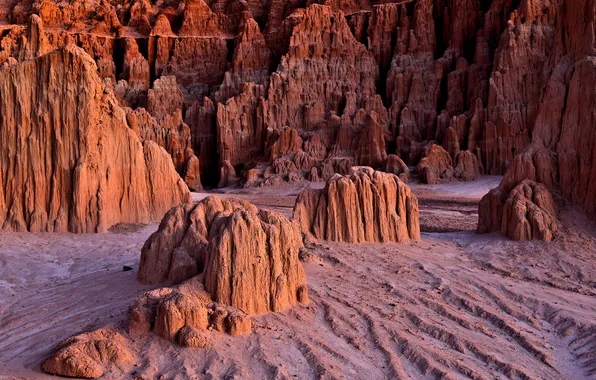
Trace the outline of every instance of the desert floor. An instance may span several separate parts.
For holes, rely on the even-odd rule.
[[[183,349],[151,334],[134,343],[139,358],[134,368],[125,373],[109,373],[106,378],[172,379],[221,378],[254,379],[301,379],[468,378],[582,379],[596,377],[596,225],[574,210],[561,211],[564,227],[553,242],[512,242],[498,235],[476,235],[477,204],[482,195],[499,183],[499,177],[484,177],[476,182],[433,186],[411,185],[419,199],[423,240],[409,244],[333,244],[322,242],[307,246],[301,257],[305,266],[311,298],[310,306],[298,306],[286,312],[255,317],[253,335],[236,338],[214,332],[215,347],[208,350]],[[0,378],[50,379],[39,370],[39,364],[59,341],[79,332],[107,326],[124,329],[129,308],[138,294],[150,288],[134,281],[142,244],[158,225],[119,225],[109,233],[96,235],[0,233]],[[290,215],[299,187],[227,192],[220,196],[245,198],[260,206]],[[124,264],[132,267],[134,271],[123,271]],[[195,194],[196,200],[208,194]]]

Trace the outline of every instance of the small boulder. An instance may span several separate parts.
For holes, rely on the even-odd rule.
[[[62,376],[84,378],[98,378],[114,366],[123,370],[134,362],[134,356],[128,345],[128,340],[115,331],[102,329],[77,335],[67,339],[58,345],[54,353],[42,363],[41,369],[47,373]]]
[[[210,348],[213,346],[213,342],[210,336],[208,331],[198,329],[188,326],[184,326],[179,332],[178,338],[178,342],[181,346],[189,348],[202,348],[200,349]]]
[[[226,331],[232,336],[238,336],[249,335],[252,331],[252,321],[250,317],[244,313],[238,311],[233,312],[228,314],[225,320]]]

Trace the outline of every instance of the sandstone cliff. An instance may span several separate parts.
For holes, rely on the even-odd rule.
[[[544,93],[537,105],[531,145],[515,157],[499,187],[487,195],[480,208],[479,232],[493,231],[496,222],[491,220],[500,214],[500,203],[493,200],[497,194],[507,194],[514,198],[520,185],[527,179],[541,183],[549,189],[556,189],[571,204],[581,207],[582,211],[592,218],[596,218],[596,160],[593,155],[596,144],[596,121],[594,114],[596,93],[593,84],[596,74],[596,38],[595,33],[596,1],[577,2],[566,0],[551,3],[548,7],[539,3],[525,9],[529,16],[541,11],[548,12],[543,21],[557,17],[553,31],[552,44],[546,53],[548,58],[545,62]],[[526,234],[517,234],[524,239],[533,237],[550,239],[550,234]],[[503,218],[503,224],[508,222]]]
[[[0,162],[0,229],[15,231],[100,232],[119,222],[147,222],[160,218],[167,209],[186,201],[189,190],[176,173],[168,154],[152,142],[142,142],[127,123],[125,113],[110,90],[98,77],[96,64],[83,50],[71,46],[0,70]]]
[[[424,148],[432,143],[442,146],[460,168],[457,179],[472,180],[478,173],[499,174],[532,171],[513,159],[532,144],[532,151],[550,151],[560,169],[550,171],[567,199],[585,207],[591,217],[596,213],[590,197],[590,176],[578,176],[580,163],[590,149],[590,132],[594,124],[591,119],[593,78],[593,1],[549,0],[489,0],[443,1],[421,0],[371,1],[232,1],[176,0],[168,2],[56,2],[23,0],[7,3],[0,14],[3,22],[0,40],[0,63],[8,66],[70,44],[77,44],[96,61],[98,75],[116,88],[120,103],[138,112],[145,107],[156,122],[147,122],[146,135],[168,150],[179,173],[196,185],[199,179],[210,186],[224,185],[271,186],[287,182],[326,180],[336,173],[346,174],[352,165],[369,165],[377,169],[387,168],[387,158],[393,154],[412,167],[424,158]],[[304,144],[301,148],[272,159],[269,153],[284,129],[293,128]],[[160,81],[173,76],[180,91],[156,91],[165,88]],[[583,178],[578,187],[572,179]]]

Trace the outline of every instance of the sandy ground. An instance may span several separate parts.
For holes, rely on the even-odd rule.
[[[310,290],[311,304],[255,318],[255,332],[247,337],[234,338],[217,333],[213,350],[182,349],[150,334],[133,344],[139,356],[135,367],[126,373],[110,373],[105,378],[174,379],[393,379],[470,378],[583,379],[596,377],[596,225],[573,210],[561,214],[566,227],[553,242],[511,242],[497,235],[475,235],[467,225],[477,218],[474,208],[482,193],[481,188],[498,182],[498,178],[487,177],[476,183],[444,185],[436,189],[413,185],[420,199],[423,230],[458,231],[454,232],[423,232],[422,241],[409,244],[364,244],[358,245],[319,243],[306,247],[302,255]],[[134,281],[141,245],[157,225],[121,226],[106,234],[96,235],[0,233],[0,378],[50,379],[38,370],[40,362],[60,340],[76,333],[106,326],[123,328],[135,296],[146,289]],[[273,189],[221,196],[243,197],[262,207],[290,214],[297,189],[286,189],[277,194]],[[123,265],[133,266],[133,271],[123,272]]]

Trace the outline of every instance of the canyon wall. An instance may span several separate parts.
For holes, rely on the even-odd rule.
[[[596,2],[592,0],[581,2],[567,0],[551,2],[550,15],[557,15],[553,33],[553,42],[547,51],[542,76],[544,82],[540,96],[536,98],[536,113],[531,143],[526,149],[514,158],[499,187],[487,194],[481,203],[478,228],[479,232],[502,231],[506,221],[497,223],[503,212],[507,197],[511,197],[518,185],[527,179],[541,183],[570,204],[578,207],[591,218],[596,218],[596,92],[594,84],[596,77]],[[532,14],[541,7],[526,8]]]
[[[127,125],[125,112],[119,105],[110,88],[99,79],[95,62],[81,49],[72,45],[38,57],[0,68],[0,202],[0,229],[9,231],[100,232],[119,222],[146,222],[158,219],[170,208],[187,200],[189,190],[177,174],[168,154],[153,142],[140,140],[137,134]]]
[[[543,0],[415,0],[371,1],[286,0],[280,1],[194,0],[163,2],[55,2],[23,0],[6,4],[1,13],[0,62],[6,65],[26,60],[68,44],[77,44],[96,61],[98,75],[113,87],[121,106],[130,107],[129,118],[144,139],[153,140],[169,152],[179,173],[193,189],[222,185],[273,186],[286,182],[327,180],[336,173],[348,174],[350,166],[363,165],[385,170],[389,156],[397,156],[407,165],[414,166],[429,153],[433,144],[444,147],[456,167],[474,171],[454,178],[471,180],[480,172],[495,175],[510,173],[520,153],[543,145],[564,169],[551,171],[566,198],[576,200],[594,217],[594,202],[586,195],[591,183],[588,176],[577,185],[573,179],[588,168],[582,159],[591,146],[577,143],[591,139],[593,103],[590,96],[593,87],[593,1]]]

